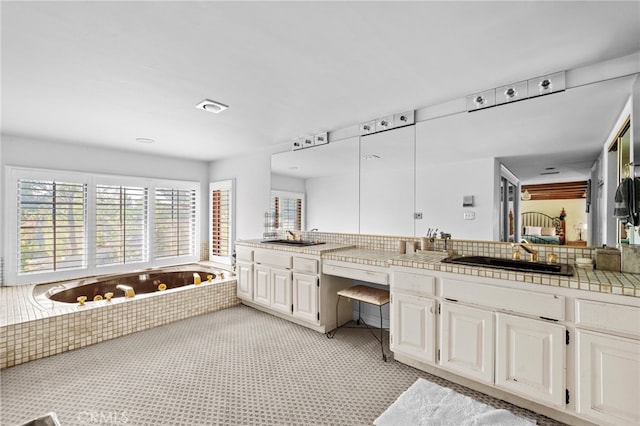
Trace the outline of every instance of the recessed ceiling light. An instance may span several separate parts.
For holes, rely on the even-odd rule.
[[[150,144],[155,143],[155,140],[150,138],[136,138],[136,141],[140,143]]]
[[[219,102],[208,99],[203,100],[203,101],[196,105],[196,108],[209,112],[215,113],[219,113],[229,108],[228,106]]]

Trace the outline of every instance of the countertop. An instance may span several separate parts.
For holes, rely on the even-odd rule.
[[[333,244],[326,244],[314,246],[294,247],[262,243],[258,240],[238,241],[238,244],[254,247],[275,249],[285,251],[319,255],[324,259],[381,267],[398,266],[476,276],[542,285],[552,286],[636,297],[640,297],[640,274],[583,269],[574,267],[575,274],[571,277],[534,273],[530,273],[444,263],[440,262],[448,256],[447,252],[433,251],[420,251],[410,254],[400,254],[396,252],[366,249],[347,245]]]

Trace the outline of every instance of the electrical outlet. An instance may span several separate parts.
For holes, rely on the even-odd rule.
[[[421,212],[418,212],[414,213],[414,219],[419,220],[423,219],[422,218],[422,214]]]
[[[474,220],[475,218],[475,212],[464,212],[463,215],[464,220]]]

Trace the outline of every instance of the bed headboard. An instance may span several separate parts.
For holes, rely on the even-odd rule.
[[[565,230],[565,223],[564,218],[566,215],[563,210],[560,217],[553,217],[541,212],[528,212],[522,213],[521,229],[527,226],[548,227],[552,227],[556,229],[556,233],[560,238],[560,244],[564,244]]]

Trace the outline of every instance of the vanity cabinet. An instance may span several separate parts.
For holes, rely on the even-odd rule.
[[[294,272],[293,277],[293,316],[309,322],[319,323],[319,307],[318,303],[319,283],[319,276],[303,274]]]
[[[640,310],[629,306],[578,299],[576,303],[577,343],[576,360],[577,370],[577,412],[604,424],[640,424],[640,334]]]
[[[240,246],[236,248],[236,252],[237,290],[237,297],[243,300],[253,300],[254,286],[253,254],[253,249]]]
[[[397,354],[404,354],[430,364],[436,364],[436,320],[437,302],[434,298],[435,292],[435,279],[431,276],[421,272],[395,271],[392,276],[390,291],[390,349]]]
[[[450,302],[444,301],[441,305],[441,317],[440,322],[441,332],[440,355],[440,364],[443,368],[482,382],[493,383],[494,349],[494,312]]]
[[[497,386],[558,407],[564,407],[566,398],[565,391],[566,327],[549,321],[532,319],[503,313],[496,313],[496,333],[495,382]]]
[[[399,352],[416,357],[426,362],[435,363],[436,302],[435,300],[400,292],[394,292],[392,298],[391,321],[392,327],[390,341],[391,351]]]
[[[247,255],[247,247],[238,245],[237,255],[242,251],[243,262],[238,261],[238,296],[245,304],[324,333],[336,328],[336,313],[337,291],[353,285],[351,280],[325,275],[321,271],[321,256],[267,248],[252,248],[252,256]],[[352,318],[352,304],[343,300],[339,305],[338,324],[344,324]],[[251,264],[246,259],[252,259]]]

